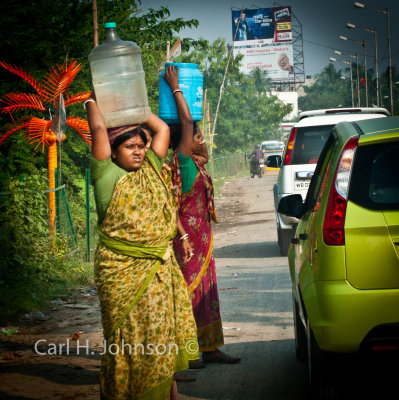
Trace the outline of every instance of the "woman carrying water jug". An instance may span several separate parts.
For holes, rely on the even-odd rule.
[[[95,258],[95,279],[100,301],[104,334],[104,353],[102,357],[100,379],[101,399],[177,399],[176,384],[173,380],[174,373],[188,368],[189,360],[198,359],[197,333],[187,286],[173,252],[172,239],[176,235],[177,217],[176,207],[171,191],[170,172],[163,162],[169,148],[169,127],[153,113],[143,126],[126,126],[107,130],[94,98],[90,98],[86,104],[89,124],[92,136],[92,155],[90,163],[98,216],[99,243]],[[177,230],[181,237],[185,232],[180,225]],[[150,148],[147,138],[151,133],[152,137]]]
[[[193,309],[198,331],[198,338],[199,348],[202,353],[202,361],[190,362],[190,368],[203,368],[205,363],[219,363],[232,364],[240,361],[240,358],[230,356],[220,351],[217,347],[224,344],[222,325],[219,308],[219,302],[213,253],[212,221],[217,221],[214,204],[212,179],[205,167],[208,160],[208,153],[205,141],[197,123],[193,123],[189,106],[179,87],[179,69],[172,65],[167,67],[163,76],[170,87],[176,103],[180,124],[170,125],[172,145],[174,153],[170,163],[173,174],[173,183],[179,210],[179,218],[186,234],[180,237],[176,236],[173,241],[177,259],[187,283],[190,292]],[[189,241],[194,253],[193,257],[186,259],[184,248],[185,241]]]

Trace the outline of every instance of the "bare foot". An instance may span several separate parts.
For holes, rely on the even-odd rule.
[[[175,380],[174,379],[172,385],[171,390],[169,396],[169,400],[178,400],[178,394],[177,385]]]

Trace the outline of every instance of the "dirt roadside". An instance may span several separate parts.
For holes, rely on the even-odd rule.
[[[53,302],[49,310],[42,310],[43,314],[32,314],[30,318],[13,327],[5,327],[9,334],[3,333],[0,337],[0,398],[6,400],[18,399],[25,400],[31,399],[52,400],[99,399],[99,371],[103,339],[100,318],[100,311],[95,288],[80,288],[73,297],[63,296]],[[230,284],[231,277],[244,276],[249,272],[230,273],[229,267],[234,265],[238,257],[265,257],[264,251],[271,260],[271,268],[279,268],[284,266],[286,261],[279,257],[274,226],[274,212],[271,203],[271,188],[275,177],[268,177],[251,179],[248,177],[227,182],[223,187],[216,203],[219,221],[214,230],[216,263],[221,273],[219,280],[221,297],[236,289],[237,281]],[[236,314],[229,316],[229,306],[226,310],[226,321],[225,332],[226,344],[240,342],[252,342],[260,330],[255,323],[248,328],[244,320],[241,329],[228,323],[234,320]],[[293,335],[291,319],[288,311],[279,314],[281,322],[268,328],[266,339],[263,333],[259,334],[260,340],[285,340],[292,341]],[[196,386],[187,387],[184,382],[181,400],[201,398],[195,395]],[[246,246],[244,250],[239,250],[242,245]],[[258,246],[257,242],[262,242],[262,246]],[[80,348],[76,348],[78,339]],[[244,252],[238,255],[233,252]],[[218,262],[218,257],[224,261]],[[236,233],[244,231],[242,235]]]

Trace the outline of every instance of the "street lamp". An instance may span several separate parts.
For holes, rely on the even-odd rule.
[[[336,58],[330,57],[330,61],[336,62],[340,62],[351,65],[350,66],[350,76],[351,94],[352,104],[352,108],[354,108],[354,99],[353,86],[352,69],[352,62],[348,60],[337,60]],[[346,77],[341,76],[342,79],[346,79]]]
[[[366,100],[366,107],[368,107],[368,85],[367,76],[366,51],[366,42],[365,40],[359,41],[360,40],[351,39],[341,35],[339,38],[346,41],[349,40],[357,43],[363,46],[364,50],[364,74],[365,78]]]
[[[390,96],[387,95],[383,96],[382,102],[383,104],[383,99],[388,99],[389,97]]]
[[[358,58],[358,54],[356,53],[353,54],[341,51],[335,50],[334,53],[340,55],[346,55],[356,60],[356,84],[357,102],[357,106],[360,107],[360,101],[359,78],[359,69]]]
[[[393,117],[394,113],[393,90],[392,69],[391,43],[390,30],[390,10],[389,8],[383,9],[381,9],[365,5],[364,3],[356,2],[354,2],[354,7],[360,9],[369,8],[381,13],[387,15],[387,29],[388,51],[388,58],[389,72],[390,90],[391,110],[391,114]]]
[[[377,103],[377,106],[379,106],[379,81],[378,60],[378,47],[377,34],[377,30],[375,29],[366,28],[356,25],[347,22],[346,27],[349,29],[353,29],[357,28],[374,34],[375,48],[375,62],[376,82]]]

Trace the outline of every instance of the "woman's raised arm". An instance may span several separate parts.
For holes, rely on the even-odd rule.
[[[85,107],[87,111],[87,116],[90,130],[92,137],[92,149],[91,149],[93,157],[98,160],[105,160],[111,158],[111,148],[106,128],[105,123],[99,110],[95,100],[95,96],[91,95],[89,99],[85,103]]]
[[[170,138],[170,130],[168,125],[162,120],[154,114],[151,114],[149,120],[145,123],[146,127],[150,130],[153,135],[152,137],[151,146],[152,150],[162,159],[166,158],[169,146]]]
[[[181,138],[177,147],[178,150],[187,157],[191,156],[193,137],[193,122],[190,110],[186,100],[179,86],[179,69],[172,65],[167,67],[163,76],[163,77],[170,87],[174,97],[179,118],[181,127]]]
[[[194,153],[200,161],[201,162],[204,164],[206,164],[209,160],[209,158],[207,146],[205,139],[202,134],[199,128],[198,124],[196,124],[197,133],[199,132],[201,135],[201,140],[198,147],[197,148],[194,152]]]

